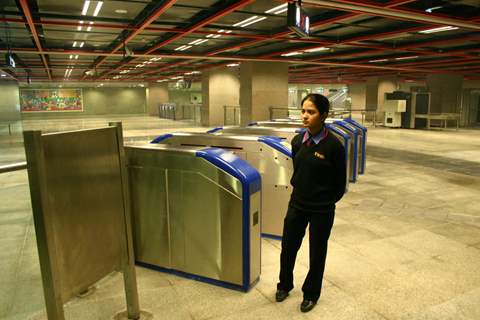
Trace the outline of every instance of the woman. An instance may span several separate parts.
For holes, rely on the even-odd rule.
[[[286,299],[293,287],[293,270],[297,253],[301,245],[307,225],[309,225],[310,267],[302,288],[303,294],[303,300],[300,306],[301,312],[307,312],[313,309],[319,299],[321,290],[327,252],[327,245],[335,214],[335,203],[341,199],[345,191],[346,169],[345,152],[343,146],[337,138],[326,129],[324,123],[329,113],[329,102],[327,98],[319,94],[309,94],[302,101],[302,120],[306,131],[295,136],[292,140],[292,155],[294,170],[291,181],[293,188],[286,217],[285,216],[282,241],[280,281],[277,285],[276,301],[280,302]]]

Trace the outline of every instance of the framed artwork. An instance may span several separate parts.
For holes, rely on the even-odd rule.
[[[82,90],[80,89],[20,89],[20,102],[21,112],[83,112]]]

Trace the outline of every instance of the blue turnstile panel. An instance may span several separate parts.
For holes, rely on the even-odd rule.
[[[362,135],[361,144],[361,164],[359,172],[360,174],[364,174],[365,173],[366,165],[366,153],[367,133],[367,128],[363,126],[356,121],[350,118],[348,118],[344,120],[354,126],[360,130],[361,130]]]

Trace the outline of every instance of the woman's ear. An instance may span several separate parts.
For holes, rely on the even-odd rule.
[[[321,114],[320,117],[322,122],[324,122],[327,118],[329,113],[327,112],[325,112]]]

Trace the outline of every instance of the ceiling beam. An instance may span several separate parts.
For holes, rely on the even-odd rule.
[[[39,38],[36,29],[35,25],[33,21],[29,6],[28,5],[27,0],[19,0],[24,16],[26,20],[35,44],[37,48],[37,50],[41,52],[43,49]],[[50,80],[52,79],[47,59],[45,55],[40,55],[41,58],[45,68],[45,70]]]
[[[195,31],[216,20],[234,11],[251,3],[256,0],[241,0],[219,11],[196,23],[182,31],[182,33],[177,34],[161,42],[146,50],[143,54],[149,54],[168,44],[194,32]],[[116,68],[112,70],[101,75],[103,77],[117,70],[123,66],[123,63],[120,63]]]
[[[157,44],[145,52],[147,54],[151,53],[166,45],[183,37],[195,31],[216,20],[225,16],[230,13],[255,1],[256,0],[241,0],[225,8],[202,20],[187,28],[183,33],[175,35]]]
[[[149,16],[138,26],[120,43],[111,50],[111,53],[115,53],[121,48],[129,42],[135,37],[146,29],[150,25],[156,20],[167,10],[175,4],[176,0],[167,0],[163,4],[153,11],[151,15]],[[107,57],[103,57],[92,66],[92,69],[104,63]]]
[[[358,2],[353,0],[304,0],[303,3],[331,9],[353,12],[385,17],[402,20],[413,21],[431,24],[447,25],[474,30],[480,30],[480,24],[474,22],[457,19],[443,17],[432,14],[428,14],[401,9],[393,8],[387,8],[380,5],[368,4],[358,4]]]

